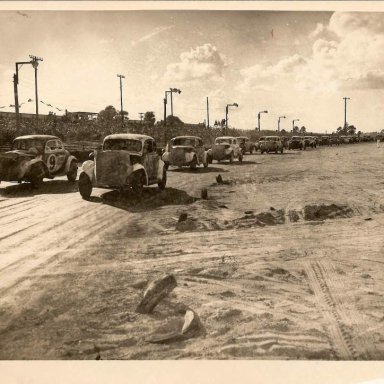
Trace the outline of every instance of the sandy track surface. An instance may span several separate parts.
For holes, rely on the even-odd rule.
[[[304,151],[291,151],[281,155],[247,155],[243,164],[214,163],[207,169],[191,170],[171,168],[168,174],[168,186],[163,193],[148,187],[142,201],[112,191],[96,189],[90,201],[82,201],[76,187],[63,179],[46,181],[41,189],[33,190],[27,185],[0,183],[0,359],[185,359],[310,359],[375,360],[384,358],[383,293],[383,245],[381,232],[384,224],[384,201],[382,171],[383,150],[371,143]],[[201,331],[189,339],[162,344],[148,342],[155,329],[180,318],[187,305],[201,317]],[[166,273],[175,274],[178,286],[150,315],[138,314],[135,309],[148,282]],[[200,199],[201,188],[207,188],[209,200]],[[180,213],[187,213],[187,220],[178,224]],[[224,179],[222,185],[215,182],[218,174]]]

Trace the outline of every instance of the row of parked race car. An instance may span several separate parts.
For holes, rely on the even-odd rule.
[[[291,138],[284,136],[264,136],[260,137],[259,141],[255,143],[245,136],[237,137],[237,140],[242,148],[244,153],[248,152],[251,154],[255,151],[259,150],[262,152],[260,153],[269,152],[283,153],[283,149],[296,149],[305,150],[308,148],[315,148],[322,145],[325,146],[339,145],[342,143],[348,143],[357,142],[357,138],[350,136],[344,136],[325,135],[321,136],[292,136]]]
[[[262,136],[257,143],[253,143],[248,137],[233,137],[227,136],[217,137],[211,148],[205,148],[203,141],[200,137],[192,136],[181,136],[171,139],[164,150],[157,148],[155,140],[149,136],[137,134],[113,134],[104,138],[101,148],[90,154],[90,159],[84,162],[79,177],[79,192],[84,199],[90,199],[93,187],[107,188],[124,190],[129,189],[137,195],[141,195],[144,186],[148,185],[157,184],[160,189],[164,189],[167,181],[167,169],[171,166],[181,167],[187,166],[193,169],[201,165],[207,167],[215,160],[219,162],[227,160],[231,163],[236,159],[241,163],[245,154],[260,150],[261,153],[278,152],[283,153],[284,149],[299,149],[304,150],[309,147],[314,148],[319,145],[339,145],[339,140],[335,141],[332,137],[328,136],[317,137],[313,136],[294,136],[290,139],[278,136]],[[16,138],[13,142],[11,150],[0,154],[0,181],[11,181],[20,183],[24,181],[31,182],[34,187],[38,187],[45,178],[53,179],[54,177],[66,175],[70,182],[76,182],[78,170],[78,160],[66,150],[61,140],[57,136],[43,135],[30,135]]]

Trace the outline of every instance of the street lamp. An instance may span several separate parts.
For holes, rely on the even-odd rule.
[[[116,76],[120,78],[120,94],[121,108],[122,124],[122,128],[124,128],[124,120],[123,107],[122,90],[122,79],[126,77],[125,76],[120,74],[116,74],[118,75]]]
[[[166,113],[167,98],[168,92],[171,96],[171,114],[173,117],[173,102],[172,93],[181,93],[181,90],[176,88],[170,88],[170,90],[166,91],[165,92],[165,96],[163,100],[164,102],[164,128],[166,125],[166,117],[167,111]]]
[[[268,111],[266,110],[264,111],[262,111],[258,113],[258,128],[259,132],[261,131],[260,122],[260,117],[261,113],[268,113]]]
[[[285,116],[280,116],[278,119],[278,132],[280,132],[280,119],[285,118],[287,117]]]
[[[227,104],[226,107],[226,130],[225,135],[227,135],[228,131],[228,115],[229,107],[231,106],[238,107],[238,104],[237,103],[233,103],[231,104]]]
[[[38,97],[37,78],[37,68],[39,64],[38,61],[43,61],[43,58],[38,57],[33,55],[29,55],[29,56],[32,60],[31,59],[31,63],[35,71],[35,94],[36,112],[36,123],[38,123]]]
[[[293,129],[292,127],[292,133],[294,130],[294,125],[295,121],[299,121],[301,119],[295,119],[293,120],[292,121],[292,125]]]
[[[20,67],[24,64],[31,64],[35,69],[35,84],[36,106],[36,115],[38,115],[38,108],[37,87],[37,71],[38,61],[43,61],[43,59],[35,56],[30,55],[31,61],[21,62],[16,62],[15,64],[16,72],[13,77],[14,87],[15,107],[16,121],[16,125],[18,129],[20,125],[19,107],[18,96],[18,91],[19,75],[18,76],[19,69],[19,65]]]

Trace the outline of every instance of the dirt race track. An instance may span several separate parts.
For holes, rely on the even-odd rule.
[[[243,164],[214,163],[207,169],[169,169],[167,189],[161,193],[153,186],[146,190],[142,201],[107,190],[95,189],[91,201],[82,201],[75,185],[69,184],[65,179],[47,180],[39,190],[34,190],[27,184],[0,183],[0,359],[283,359],[380,360],[384,358],[384,263],[383,244],[384,208],[383,149],[368,143],[264,155],[247,155]],[[201,320],[200,331],[189,338],[160,344],[149,343],[155,329],[167,323],[170,330],[185,310],[185,305],[194,310]],[[178,284],[174,291],[156,307],[152,314],[138,314],[135,310],[149,281],[166,273],[173,273]],[[208,201],[200,198],[202,188],[208,188]],[[180,213],[188,213],[187,220],[178,223]],[[216,183],[217,174],[222,175],[223,183]]]

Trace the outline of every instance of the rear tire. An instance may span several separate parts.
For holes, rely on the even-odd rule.
[[[69,182],[73,183],[76,181],[78,169],[77,163],[74,161],[72,161],[70,165],[70,166],[69,170],[67,174],[67,178]]]
[[[254,151],[254,149],[255,148],[251,147],[249,153],[252,155]]]
[[[240,154],[238,158],[238,159],[241,164],[243,160],[243,154]]]
[[[45,172],[44,169],[41,164],[35,164],[37,165],[33,165],[30,171],[30,180],[34,188],[38,188],[42,185],[44,176],[45,176]]]
[[[197,160],[196,156],[194,156],[190,164],[190,168],[191,170],[195,170],[197,166]]]
[[[234,156],[233,152],[231,152],[229,162],[232,164],[234,160]]]
[[[144,176],[142,173],[143,172],[136,172],[133,176],[132,182],[131,184],[131,188],[133,192],[136,196],[141,197],[143,192],[144,184],[144,180],[143,182]]]
[[[93,189],[92,183],[88,175],[84,172],[82,172],[79,177],[79,181],[78,184],[79,188],[79,192],[83,199],[85,200],[89,200],[92,192],[92,187]]]

